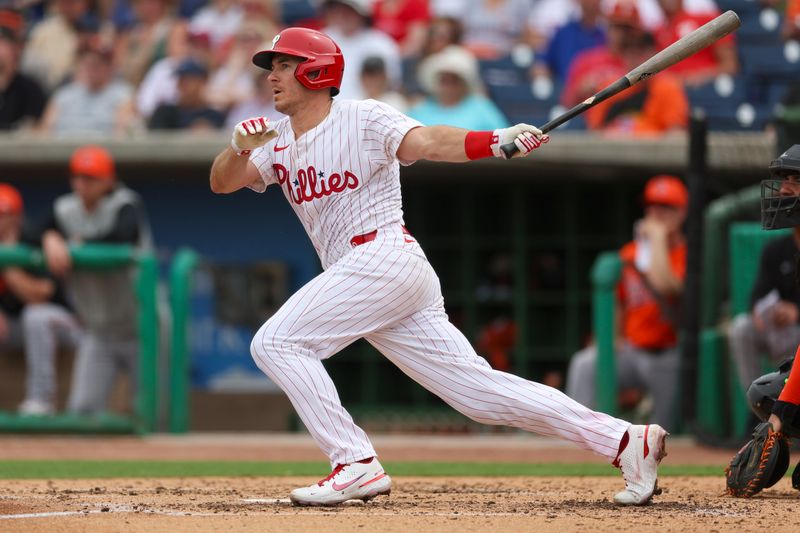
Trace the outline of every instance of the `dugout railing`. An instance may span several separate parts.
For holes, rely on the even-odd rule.
[[[711,207],[707,213],[706,228],[712,230],[707,233],[703,279],[703,297],[704,323],[700,335],[696,404],[696,426],[701,432],[719,437],[744,435],[750,414],[750,410],[733,364],[728,354],[727,331],[729,320],[738,314],[749,311],[750,292],[755,280],[762,248],[769,240],[788,234],[790,230],[764,232],[758,222],[731,222],[730,218],[740,212],[741,206],[752,203],[752,191],[744,191],[735,198]],[[617,252],[608,251],[598,255],[592,269],[593,300],[592,305],[592,317],[598,356],[596,382],[596,402],[599,410],[614,415],[619,413],[614,345],[615,290],[621,271],[621,262]],[[728,290],[723,287],[728,269]]]
[[[133,413],[129,416],[110,413],[95,415],[59,414],[47,416],[25,416],[7,412],[0,412],[0,432],[67,433],[150,433],[156,429],[158,410],[158,367],[159,327],[156,296],[158,276],[158,266],[155,256],[150,252],[140,251],[129,245],[103,244],[85,244],[69,247],[74,269],[107,270],[135,266],[134,294],[138,301],[138,325],[140,345],[139,380]],[[45,266],[43,255],[39,249],[23,245],[0,246],[0,268],[12,266],[43,270]]]
[[[704,300],[704,306],[709,308],[701,335],[701,341],[698,382],[698,427],[702,432],[718,436],[744,436],[751,413],[744,394],[745,385],[740,383],[734,365],[729,356],[727,333],[729,321],[738,314],[748,312],[750,293],[756,277],[762,248],[770,240],[787,234],[792,230],[764,231],[757,222],[734,222],[727,225],[728,253],[711,254],[705,266],[706,277],[711,277],[713,272],[718,276],[728,266],[728,309],[723,308],[722,297]],[[745,195],[742,199],[746,204],[749,200]]]
[[[185,248],[178,251],[173,259],[170,269],[169,280],[172,323],[170,350],[169,390],[168,407],[168,431],[172,433],[184,433],[188,431],[190,420],[190,369],[188,336],[189,332],[190,302],[193,275],[199,262],[199,256],[193,251]]]

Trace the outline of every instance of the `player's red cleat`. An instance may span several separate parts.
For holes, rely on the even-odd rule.
[[[657,486],[657,468],[662,458],[666,456],[665,441],[668,434],[660,425],[652,425],[632,425],[628,430],[613,465],[621,469],[626,485],[625,490],[621,491],[614,496],[614,502],[621,505],[644,505],[650,502],[654,494],[661,494]]]
[[[359,499],[366,502],[379,495],[389,495],[391,488],[391,479],[386,473],[376,458],[372,458],[366,462],[357,462],[344,465],[337,465],[330,475],[309,487],[299,488],[292,491],[290,497],[293,504],[307,506],[321,506],[336,505],[346,501]]]

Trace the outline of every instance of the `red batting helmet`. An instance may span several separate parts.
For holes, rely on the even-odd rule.
[[[289,28],[282,31],[272,40],[272,48],[255,53],[252,60],[254,64],[267,70],[272,70],[272,60],[275,54],[284,54],[301,58],[305,60],[295,69],[295,76],[302,85],[312,90],[327,88],[331,88],[333,97],[339,92],[344,70],[344,59],[340,48],[330,37],[318,31],[305,28]],[[313,77],[309,75],[315,72],[319,73]]]

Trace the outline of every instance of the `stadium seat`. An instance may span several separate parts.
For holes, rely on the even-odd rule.
[[[483,60],[479,61],[479,70],[481,78],[486,85],[490,88],[496,86],[512,86],[524,84],[528,82],[528,66],[519,64],[512,56],[508,56],[495,60]]]
[[[800,44],[796,41],[789,41],[784,44],[743,44],[739,46],[742,73],[748,76],[756,76],[774,78],[778,77],[786,79],[800,79]]]
[[[716,3],[719,9],[722,11],[732,10],[741,16],[755,12],[758,12],[761,8],[760,0],[717,0]]]
[[[726,75],[721,75],[713,80],[703,85],[695,87],[686,87],[686,94],[692,107],[698,107],[706,110],[707,112],[719,110],[724,112],[734,110],[736,106],[745,101],[747,84],[745,79],[741,77],[734,77]]]
[[[767,104],[752,104],[747,102],[743,102],[736,106],[733,112],[718,109],[707,111],[708,129],[712,131],[763,131],[772,118],[772,110]]]
[[[790,84],[779,81],[767,85],[765,89],[765,101],[769,106],[773,106],[781,102],[787,94],[790,88]]]
[[[559,89],[548,80],[541,80],[535,83],[525,82],[507,85],[495,85],[487,84],[490,97],[512,123],[524,122],[536,125],[540,125],[548,121],[552,110],[558,103]]]
[[[783,17],[777,10],[770,8],[766,8],[752,13],[740,14],[742,23],[736,34],[736,39],[739,44],[781,44],[782,40],[780,34]]]
[[[401,79],[403,91],[408,94],[411,95],[419,94],[424,92],[419,83],[417,75],[417,69],[420,61],[418,57],[402,58],[401,65]]]
[[[290,26],[299,21],[316,17],[317,11],[311,1],[312,0],[280,0],[280,10],[282,21],[286,26]]]

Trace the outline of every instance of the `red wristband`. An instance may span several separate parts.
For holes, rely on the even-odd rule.
[[[465,155],[471,160],[479,159],[493,156],[491,146],[495,141],[493,131],[469,131],[465,138]]]

